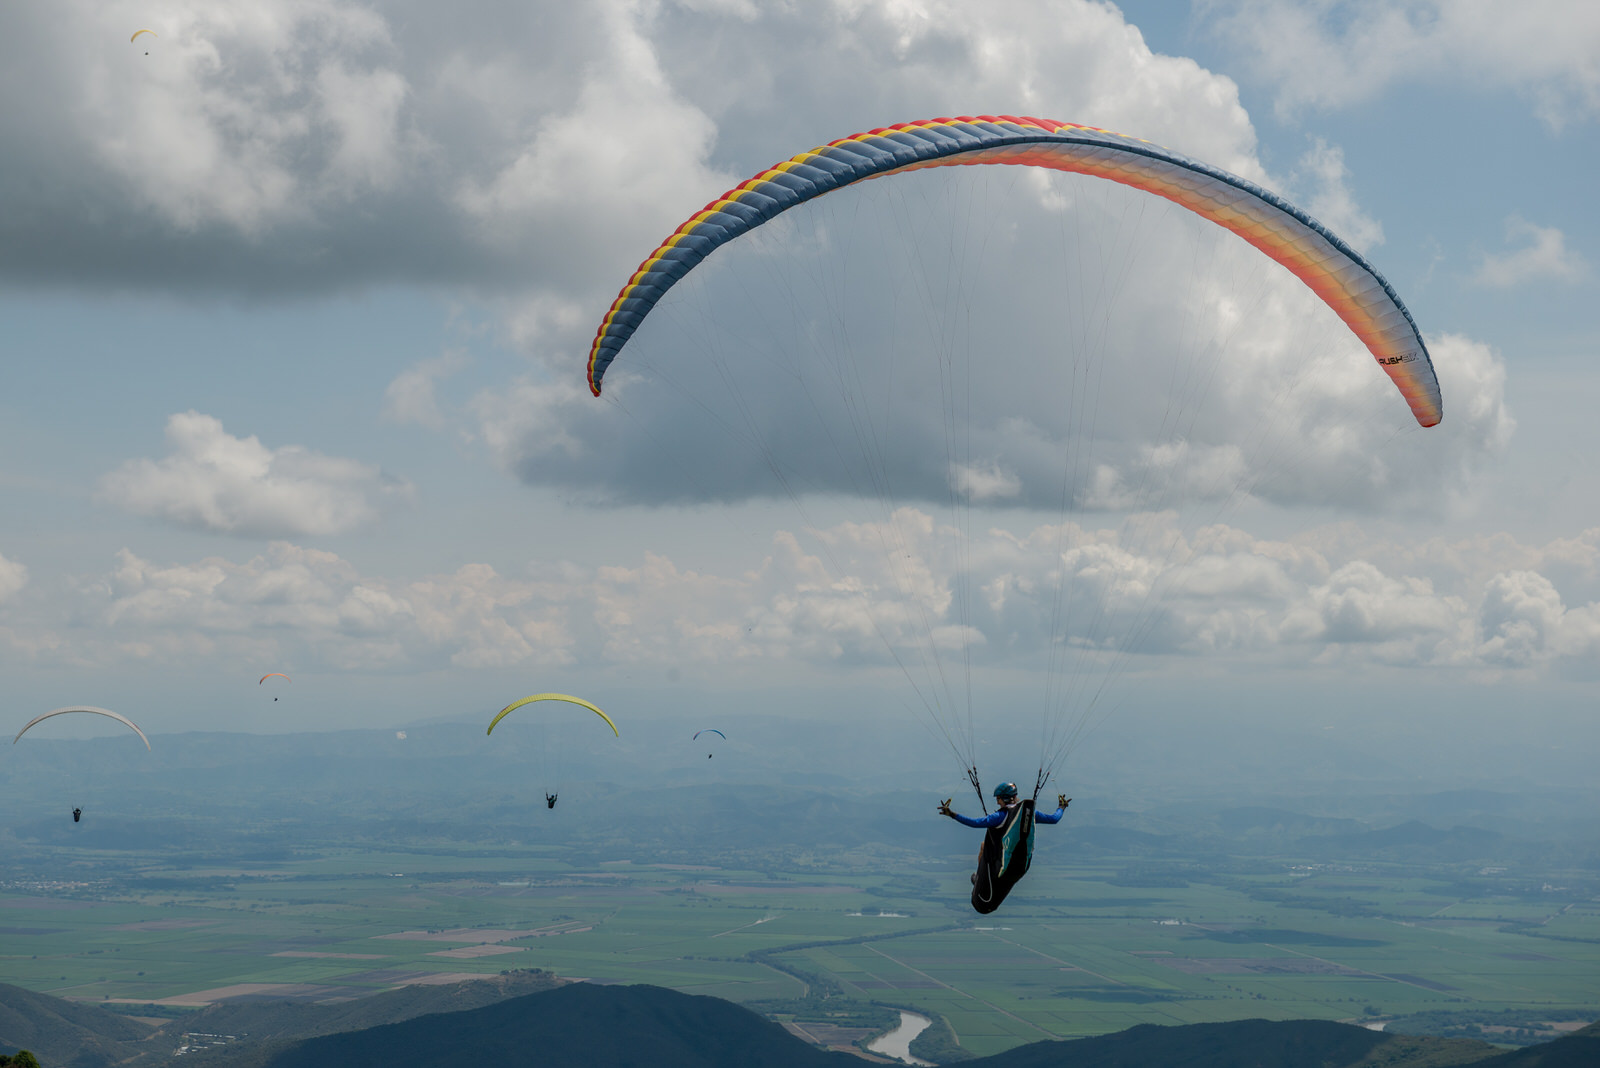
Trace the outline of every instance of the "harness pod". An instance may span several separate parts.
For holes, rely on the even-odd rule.
[[[1010,891],[1028,871],[1033,847],[1035,800],[1029,797],[1012,810],[1001,824],[987,830],[980,854],[971,897],[972,908],[981,915],[991,913],[1001,905]]]

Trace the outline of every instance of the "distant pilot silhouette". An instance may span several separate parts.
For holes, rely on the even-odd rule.
[[[72,811],[74,823],[80,822],[82,809],[76,806]]]

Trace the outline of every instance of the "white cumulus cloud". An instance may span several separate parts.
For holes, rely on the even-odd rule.
[[[415,423],[434,430],[444,425],[444,418],[439,408],[436,393],[438,382],[454,374],[467,365],[469,359],[463,351],[453,350],[434,358],[419,361],[396,376],[385,390],[383,413],[384,417],[398,423]]]
[[[775,533],[765,550],[693,569],[658,551],[599,567],[546,564],[519,578],[480,563],[422,577],[369,574],[336,554],[279,541],[249,558],[156,562],[124,549],[108,572],[71,583],[67,599],[5,605],[0,647],[64,664],[187,663],[210,658],[313,665],[344,671],[561,666],[600,668],[670,667],[767,682],[813,678],[817,670],[888,670],[907,676],[922,694],[937,694],[962,674],[954,666],[1053,673],[1060,684],[1097,686],[1204,657],[1208,665],[1330,670],[1479,671],[1534,674],[1590,664],[1600,649],[1600,528],[1540,545],[1504,536],[1411,542],[1372,537],[1349,525],[1321,528],[1287,539],[1260,538],[1227,524],[1184,530],[1171,515],[1134,516],[1115,525],[1044,522],[961,532],[916,508],[900,508],[886,518]]]
[[[185,527],[248,537],[271,537],[338,534],[374,520],[384,499],[409,494],[409,485],[386,479],[378,469],[354,460],[327,456],[299,446],[266,447],[255,436],[241,438],[228,434],[220,420],[192,410],[170,416],[165,432],[170,452],[164,459],[135,459],[101,478],[101,496],[122,509]]]
[[[99,637],[124,655],[140,659],[203,655],[252,656],[272,660],[286,658],[348,671],[389,667],[491,666],[517,663],[560,664],[569,662],[572,639],[563,622],[563,589],[504,578],[485,565],[468,565],[451,574],[406,581],[365,575],[338,555],[277,541],[264,553],[240,562],[214,556],[191,564],[158,565],[123,549],[112,572],[85,585],[84,595],[107,632]]]
[[[1245,53],[1257,76],[1277,84],[1279,110],[1340,106],[1374,98],[1396,83],[1411,81],[1513,90],[1525,96],[1543,121],[1554,127],[1600,115],[1600,6],[1566,0],[1521,0],[1513,5],[1489,0],[1262,0],[1207,0],[1200,10],[1223,41]]]
[[[13,596],[26,586],[29,580],[28,569],[23,565],[0,554],[0,601],[4,601]]]
[[[1385,240],[1382,225],[1359,206],[1348,184],[1350,175],[1341,149],[1319,138],[1297,164],[1295,171],[1296,184],[1308,186],[1310,195],[1304,204],[1310,214],[1332,229],[1359,251],[1368,254]]]
[[[1591,273],[1588,263],[1577,251],[1566,248],[1565,234],[1558,228],[1538,226],[1519,216],[1511,216],[1506,223],[1507,240],[1522,245],[1504,253],[1485,253],[1472,277],[1478,284],[1494,288],[1509,288],[1528,282],[1539,281],[1576,282],[1588,278]]]

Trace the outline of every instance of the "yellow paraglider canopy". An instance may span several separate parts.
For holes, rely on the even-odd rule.
[[[528,704],[541,701],[554,700],[575,704],[591,710],[601,717],[613,731],[614,735],[620,736],[615,724],[606,713],[592,703],[574,696],[556,693],[542,693],[529,696],[513,702],[500,711],[489,724],[486,734],[491,734],[495,726],[509,713]]]
[[[154,31],[147,29],[140,29],[135,31],[130,38],[130,44],[134,41],[142,34],[149,34],[152,36],[159,36]]]

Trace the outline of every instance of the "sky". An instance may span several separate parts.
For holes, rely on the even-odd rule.
[[[1192,4],[998,0],[983,7],[926,0],[590,0],[583,3],[84,2],[0,6],[0,630],[5,713],[17,721],[71,702],[124,710],[151,732],[382,727],[483,714],[528,691],[578,692],[626,716],[898,716],[926,726],[970,700],[980,729],[1020,709],[1062,730],[1190,716],[1243,732],[1260,720],[1480,734],[1489,748],[1529,732],[1595,748],[1591,695],[1600,643],[1600,427],[1592,416],[1599,251],[1591,193],[1600,115],[1600,11],[1583,2],[1197,0]],[[1289,197],[1361,249],[1404,297],[1429,344],[1444,392],[1445,422],[1422,432],[1354,337],[1295,280],[1232,238],[1106,183],[1022,173],[914,175],[832,195],[715,256],[662,307],[594,400],[582,378],[594,326],[639,260],[697,207],[756,171],[813,145],[896,121],[981,113],[1032,114],[1119,130],[1221,166]],[[863,418],[886,491],[842,451]],[[271,670],[294,676],[288,695],[269,703],[255,680]],[[1096,389],[1078,388],[1063,360],[1085,360]],[[1089,463],[1060,471],[1087,434]]]

